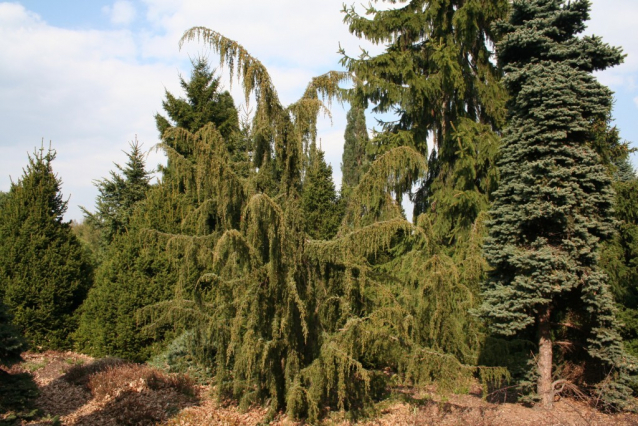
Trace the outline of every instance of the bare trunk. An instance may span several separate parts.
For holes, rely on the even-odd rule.
[[[538,370],[539,375],[537,383],[537,391],[540,398],[542,407],[548,409],[552,408],[554,396],[552,386],[552,344],[550,331],[550,306],[545,306],[540,309],[538,321],[539,341]]]

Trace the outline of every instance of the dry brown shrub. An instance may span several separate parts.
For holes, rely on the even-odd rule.
[[[88,364],[80,365],[76,365],[70,368],[61,379],[73,385],[87,386],[89,381],[90,376],[94,375],[103,371],[127,364],[125,360],[109,357],[96,360]]]
[[[181,375],[170,375],[143,365],[135,364],[126,364],[119,366],[111,367],[90,376],[88,380],[88,387],[91,392],[98,401],[117,397],[123,392],[131,390],[136,392],[140,392],[145,389],[156,391],[164,389],[172,389],[186,396],[195,396],[195,382],[187,376]]]

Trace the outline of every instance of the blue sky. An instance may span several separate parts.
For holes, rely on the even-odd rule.
[[[124,151],[135,137],[149,150],[158,142],[153,116],[160,111],[165,89],[179,95],[178,74],[189,77],[189,58],[208,53],[203,46],[192,43],[179,52],[177,43],[184,30],[197,25],[206,26],[238,41],[266,65],[284,103],[292,102],[300,96],[311,77],[339,67],[339,42],[351,55],[357,55],[359,46],[379,51],[350,35],[342,21],[342,0],[303,1],[295,0],[271,0],[265,3],[246,0],[182,0],[110,0],[26,0],[7,2],[0,1],[0,161],[0,190],[8,191],[11,177],[16,181],[27,162],[27,153],[49,141],[59,154],[53,166],[62,179],[64,197],[71,196],[66,219],[81,219],[80,204],[92,210],[97,192],[92,181],[107,176],[114,162],[125,163]],[[628,56],[625,64],[599,74],[599,79],[617,93],[614,114],[623,138],[638,142],[638,40],[633,29],[638,16],[638,0],[594,0],[588,32],[602,36],[610,44],[623,46]],[[336,184],[341,181],[340,166],[346,110],[333,104],[332,121],[326,117],[320,122],[319,133],[326,156],[332,165]],[[148,161],[151,167],[162,161],[160,154],[149,154]],[[215,66],[218,59],[210,54],[211,61]],[[230,92],[239,95],[235,87]]]

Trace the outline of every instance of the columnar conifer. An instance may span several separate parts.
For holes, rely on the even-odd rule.
[[[344,135],[344,148],[341,167],[342,175],[341,193],[342,197],[346,197],[352,188],[358,185],[361,177],[367,170],[372,159],[372,156],[364,109],[355,105],[351,107],[347,114],[347,123]]]

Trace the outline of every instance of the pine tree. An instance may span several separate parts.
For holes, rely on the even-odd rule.
[[[353,105],[347,114],[347,123],[344,135],[344,149],[341,167],[342,175],[341,194],[345,198],[351,189],[358,185],[361,177],[367,170],[372,159],[370,144],[364,109]]]
[[[55,157],[55,151],[42,148],[29,157],[29,162],[21,179],[11,185],[9,195],[3,204],[0,213],[0,295],[13,314],[15,324],[22,329],[27,340],[34,349],[64,349],[70,346],[69,334],[75,329],[75,310],[80,306],[92,282],[92,270],[81,245],[71,230],[69,223],[62,221],[67,205],[60,192],[61,180],[53,173],[51,164]]]
[[[515,1],[509,19],[498,24],[502,39],[497,45],[498,59],[506,74],[504,81],[511,96],[509,104],[510,122],[504,133],[502,158],[499,164],[501,179],[490,214],[489,235],[484,250],[492,269],[483,289],[482,313],[494,334],[538,341],[537,392],[544,407],[552,407],[556,389],[554,361],[560,355],[565,361],[580,362],[601,382],[610,371],[621,372],[619,381],[606,390],[605,398],[622,405],[622,394],[628,390],[622,383],[622,373],[629,365],[616,330],[613,302],[605,276],[599,265],[599,244],[613,233],[612,205],[613,193],[609,176],[591,145],[595,138],[594,123],[606,120],[612,104],[611,92],[595,80],[591,73],[620,63],[623,57],[619,49],[609,47],[596,37],[577,38],[589,16],[589,1],[530,0]],[[574,351],[554,352],[554,340],[559,338]],[[577,351],[576,347],[585,347],[587,352]]]

